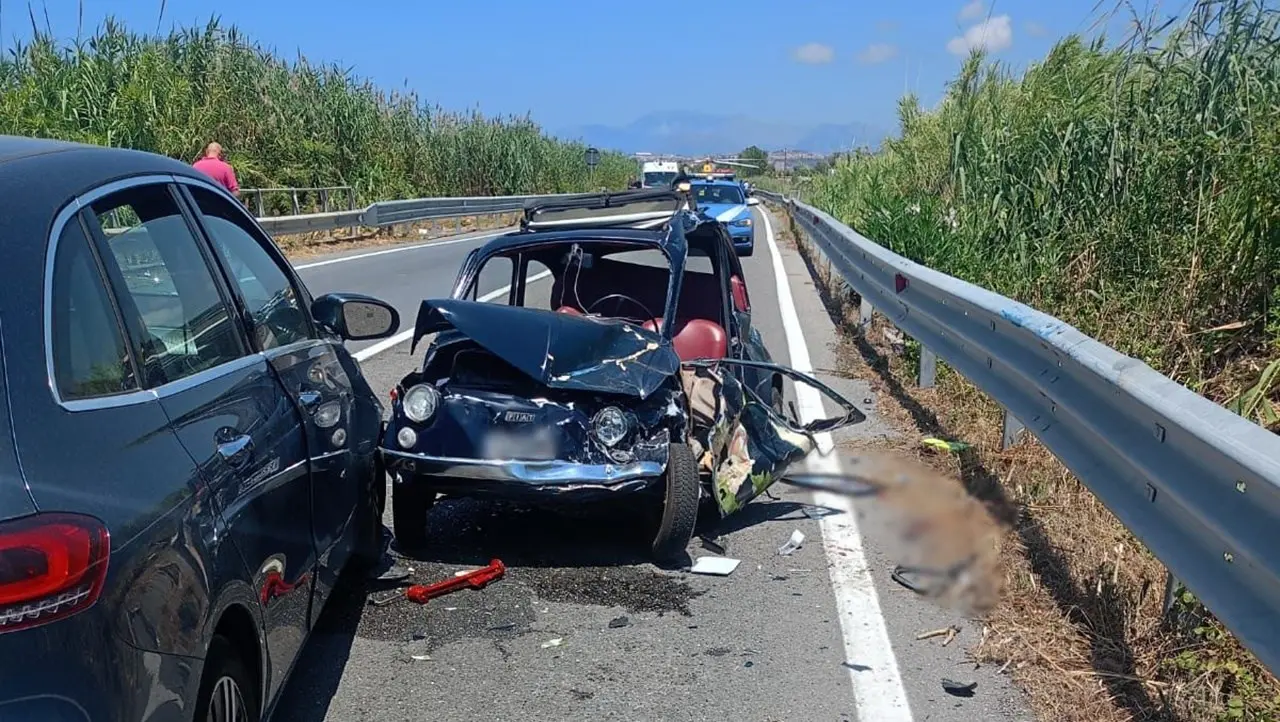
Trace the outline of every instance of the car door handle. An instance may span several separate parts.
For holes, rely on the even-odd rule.
[[[229,430],[225,430],[217,435],[217,452],[226,462],[235,467],[243,466],[250,459],[253,449],[252,437],[247,434],[232,435],[236,432],[225,433]]]
[[[302,391],[298,396],[298,400],[303,409],[309,412],[313,411],[320,403],[323,397],[320,392],[313,390]]]

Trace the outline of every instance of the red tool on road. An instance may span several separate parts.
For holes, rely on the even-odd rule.
[[[505,573],[505,566],[499,559],[492,559],[488,566],[442,581],[426,585],[414,585],[405,590],[405,595],[409,600],[424,605],[429,599],[445,595],[464,588],[480,589],[488,584],[501,578]]]

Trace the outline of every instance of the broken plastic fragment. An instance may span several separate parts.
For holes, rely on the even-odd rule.
[[[411,655],[411,659],[418,661],[430,661],[431,657],[428,655]]]
[[[704,556],[698,558],[694,564],[690,569],[690,573],[722,576],[727,576],[733,572],[740,563],[740,560],[726,557]]]
[[[789,556],[797,550],[803,545],[806,536],[798,529],[793,531],[788,541],[778,548],[778,554],[784,556]]]
[[[959,441],[948,441],[932,437],[927,437],[922,439],[922,443],[926,445],[946,451],[955,452],[961,451],[970,448],[970,444]]]
[[[541,648],[549,648],[561,646],[563,642],[563,638],[555,638],[541,644]]]

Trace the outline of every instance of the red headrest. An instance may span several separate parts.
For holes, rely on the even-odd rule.
[[[727,357],[728,343],[727,334],[721,325],[705,319],[695,318],[684,321],[673,337],[673,344],[679,358],[684,361],[703,358],[723,358]],[[652,331],[660,331],[664,319],[658,319],[658,325],[656,329],[653,321],[646,321],[642,327]]]

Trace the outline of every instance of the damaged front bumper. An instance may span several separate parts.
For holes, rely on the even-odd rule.
[[[581,463],[557,460],[529,461],[435,456],[382,449],[388,468],[408,475],[446,477],[450,479],[477,481],[494,481],[505,484],[519,484],[556,492],[586,488],[614,490],[649,485],[667,470],[666,446],[659,450],[655,448],[651,457],[623,463]]]

